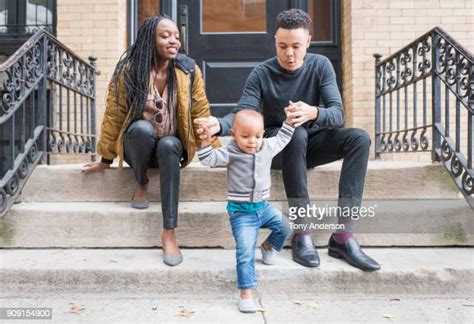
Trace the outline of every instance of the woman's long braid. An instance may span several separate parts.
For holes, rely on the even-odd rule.
[[[121,73],[124,77],[124,82],[127,92],[127,104],[132,111],[131,122],[141,119],[143,113],[149,87],[150,77],[150,72],[158,60],[155,47],[156,39],[155,31],[157,26],[162,19],[172,19],[166,16],[155,16],[145,20],[137,34],[137,38],[133,45],[127,50],[124,53],[117,64],[113,75],[113,79],[115,84],[116,98],[118,102],[118,80]],[[168,82],[169,90],[173,89],[174,64],[170,64],[168,72]]]

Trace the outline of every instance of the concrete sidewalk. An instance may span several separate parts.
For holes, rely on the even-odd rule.
[[[18,298],[0,298],[0,307],[46,307],[52,309],[52,320],[30,320],[29,323],[68,323],[72,322],[93,323],[245,323],[399,323],[471,323],[474,316],[474,299],[470,297],[462,297],[415,295],[365,295],[343,294],[322,295],[316,292],[312,294],[297,293],[287,294],[259,294],[256,299],[260,305],[260,312],[253,314],[241,314],[236,307],[236,293],[209,297],[190,294],[174,295],[157,294],[151,297],[130,294],[126,297],[113,295],[102,296],[69,294],[57,295],[48,294],[40,297]],[[17,324],[27,322],[20,320],[2,321],[3,323]]]
[[[88,249],[0,250],[0,288],[2,297],[19,297],[47,293],[127,293],[154,294],[175,293],[188,295],[228,293],[235,290],[235,251],[215,249],[183,249],[184,263],[172,269],[162,263],[160,249]],[[365,248],[366,253],[375,258],[382,266],[382,270],[374,273],[367,273],[355,268],[340,260],[329,257],[326,249],[319,249],[321,260],[321,266],[317,268],[305,268],[291,261],[291,252],[286,250],[278,256],[278,264],[271,266],[262,265],[258,250],[256,265],[259,281],[259,292],[280,294],[293,292],[323,294],[345,293],[382,294],[424,294],[472,296],[474,291],[474,257],[472,248]]]

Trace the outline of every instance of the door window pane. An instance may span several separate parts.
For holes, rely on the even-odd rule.
[[[333,23],[332,6],[332,0],[314,0],[312,1],[308,1],[308,12],[311,17],[313,22],[310,28],[310,32],[312,36],[312,41],[331,41],[333,40],[331,27]]]
[[[0,33],[19,34],[28,34],[36,32],[39,28],[43,28],[51,33],[55,34],[55,21],[53,21],[53,12],[56,6],[56,0],[26,0],[22,1],[10,0],[0,0]]]
[[[160,11],[160,1],[158,0],[138,0],[137,8],[138,16],[138,21],[137,28],[139,29],[143,23],[145,19],[150,17],[152,16],[159,15]]]
[[[6,6],[5,0],[0,0],[0,26],[8,25],[7,24],[7,16],[8,12]]]
[[[224,33],[247,32],[266,32],[266,0],[202,0],[202,33]]]
[[[26,25],[31,26],[47,26],[51,24],[53,20],[52,17],[52,10],[53,0],[27,0],[27,6]]]

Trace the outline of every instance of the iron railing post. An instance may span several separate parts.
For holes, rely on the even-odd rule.
[[[373,56],[375,59],[375,143],[374,147],[375,151],[375,159],[381,159],[380,149],[381,135],[380,136],[381,128],[381,123],[380,100],[380,93],[382,89],[378,90],[380,80],[382,76],[378,72],[378,66],[380,63],[382,55],[376,52]]]
[[[437,69],[439,64],[440,55],[438,45],[440,38],[436,31],[432,31],[432,63],[431,67],[432,83],[432,138],[432,148],[431,157],[433,162],[440,161],[440,160],[436,153],[436,149],[441,149],[441,137],[438,131],[436,126],[441,123],[441,83],[440,78],[437,73]]]
[[[38,125],[43,127],[42,133],[38,140],[38,151],[43,152],[43,155],[41,161],[42,164],[48,164],[47,141],[48,135],[47,114],[47,76],[47,65],[48,61],[47,52],[47,37],[44,33],[42,41],[42,47],[41,68],[42,78],[38,86],[38,112],[39,116]]]
[[[467,150],[468,164],[467,166],[469,170],[473,170],[473,160],[474,144],[473,140],[474,122],[473,114],[474,108],[474,64],[470,64],[468,68],[469,69],[468,86],[467,90],[468,92],[468,105],[469,109],[467,113],[468,115],[468,123]],[[473,181],[473,179],[470,180]]]
[[[92,94],[92,98],[90,101],[90,107],[89,107],[91,115],[91,160],[92,162],[96,161],[96,103],[95,105],[96,97],[96,65],[97,57],[94,55],[90,55],[89,58],[90,63],[94,68],[92,72],[92,85],[93,89]]]

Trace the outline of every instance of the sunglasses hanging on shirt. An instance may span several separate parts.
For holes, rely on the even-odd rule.
[[[159,96],[158,91],[154,85],[154,99],[155,107],[160,111],[155,114],[154,119],[156,123],[161,124],[163,121],[163,115],[161,111],[163,109],[164,105],[166,102]]]

